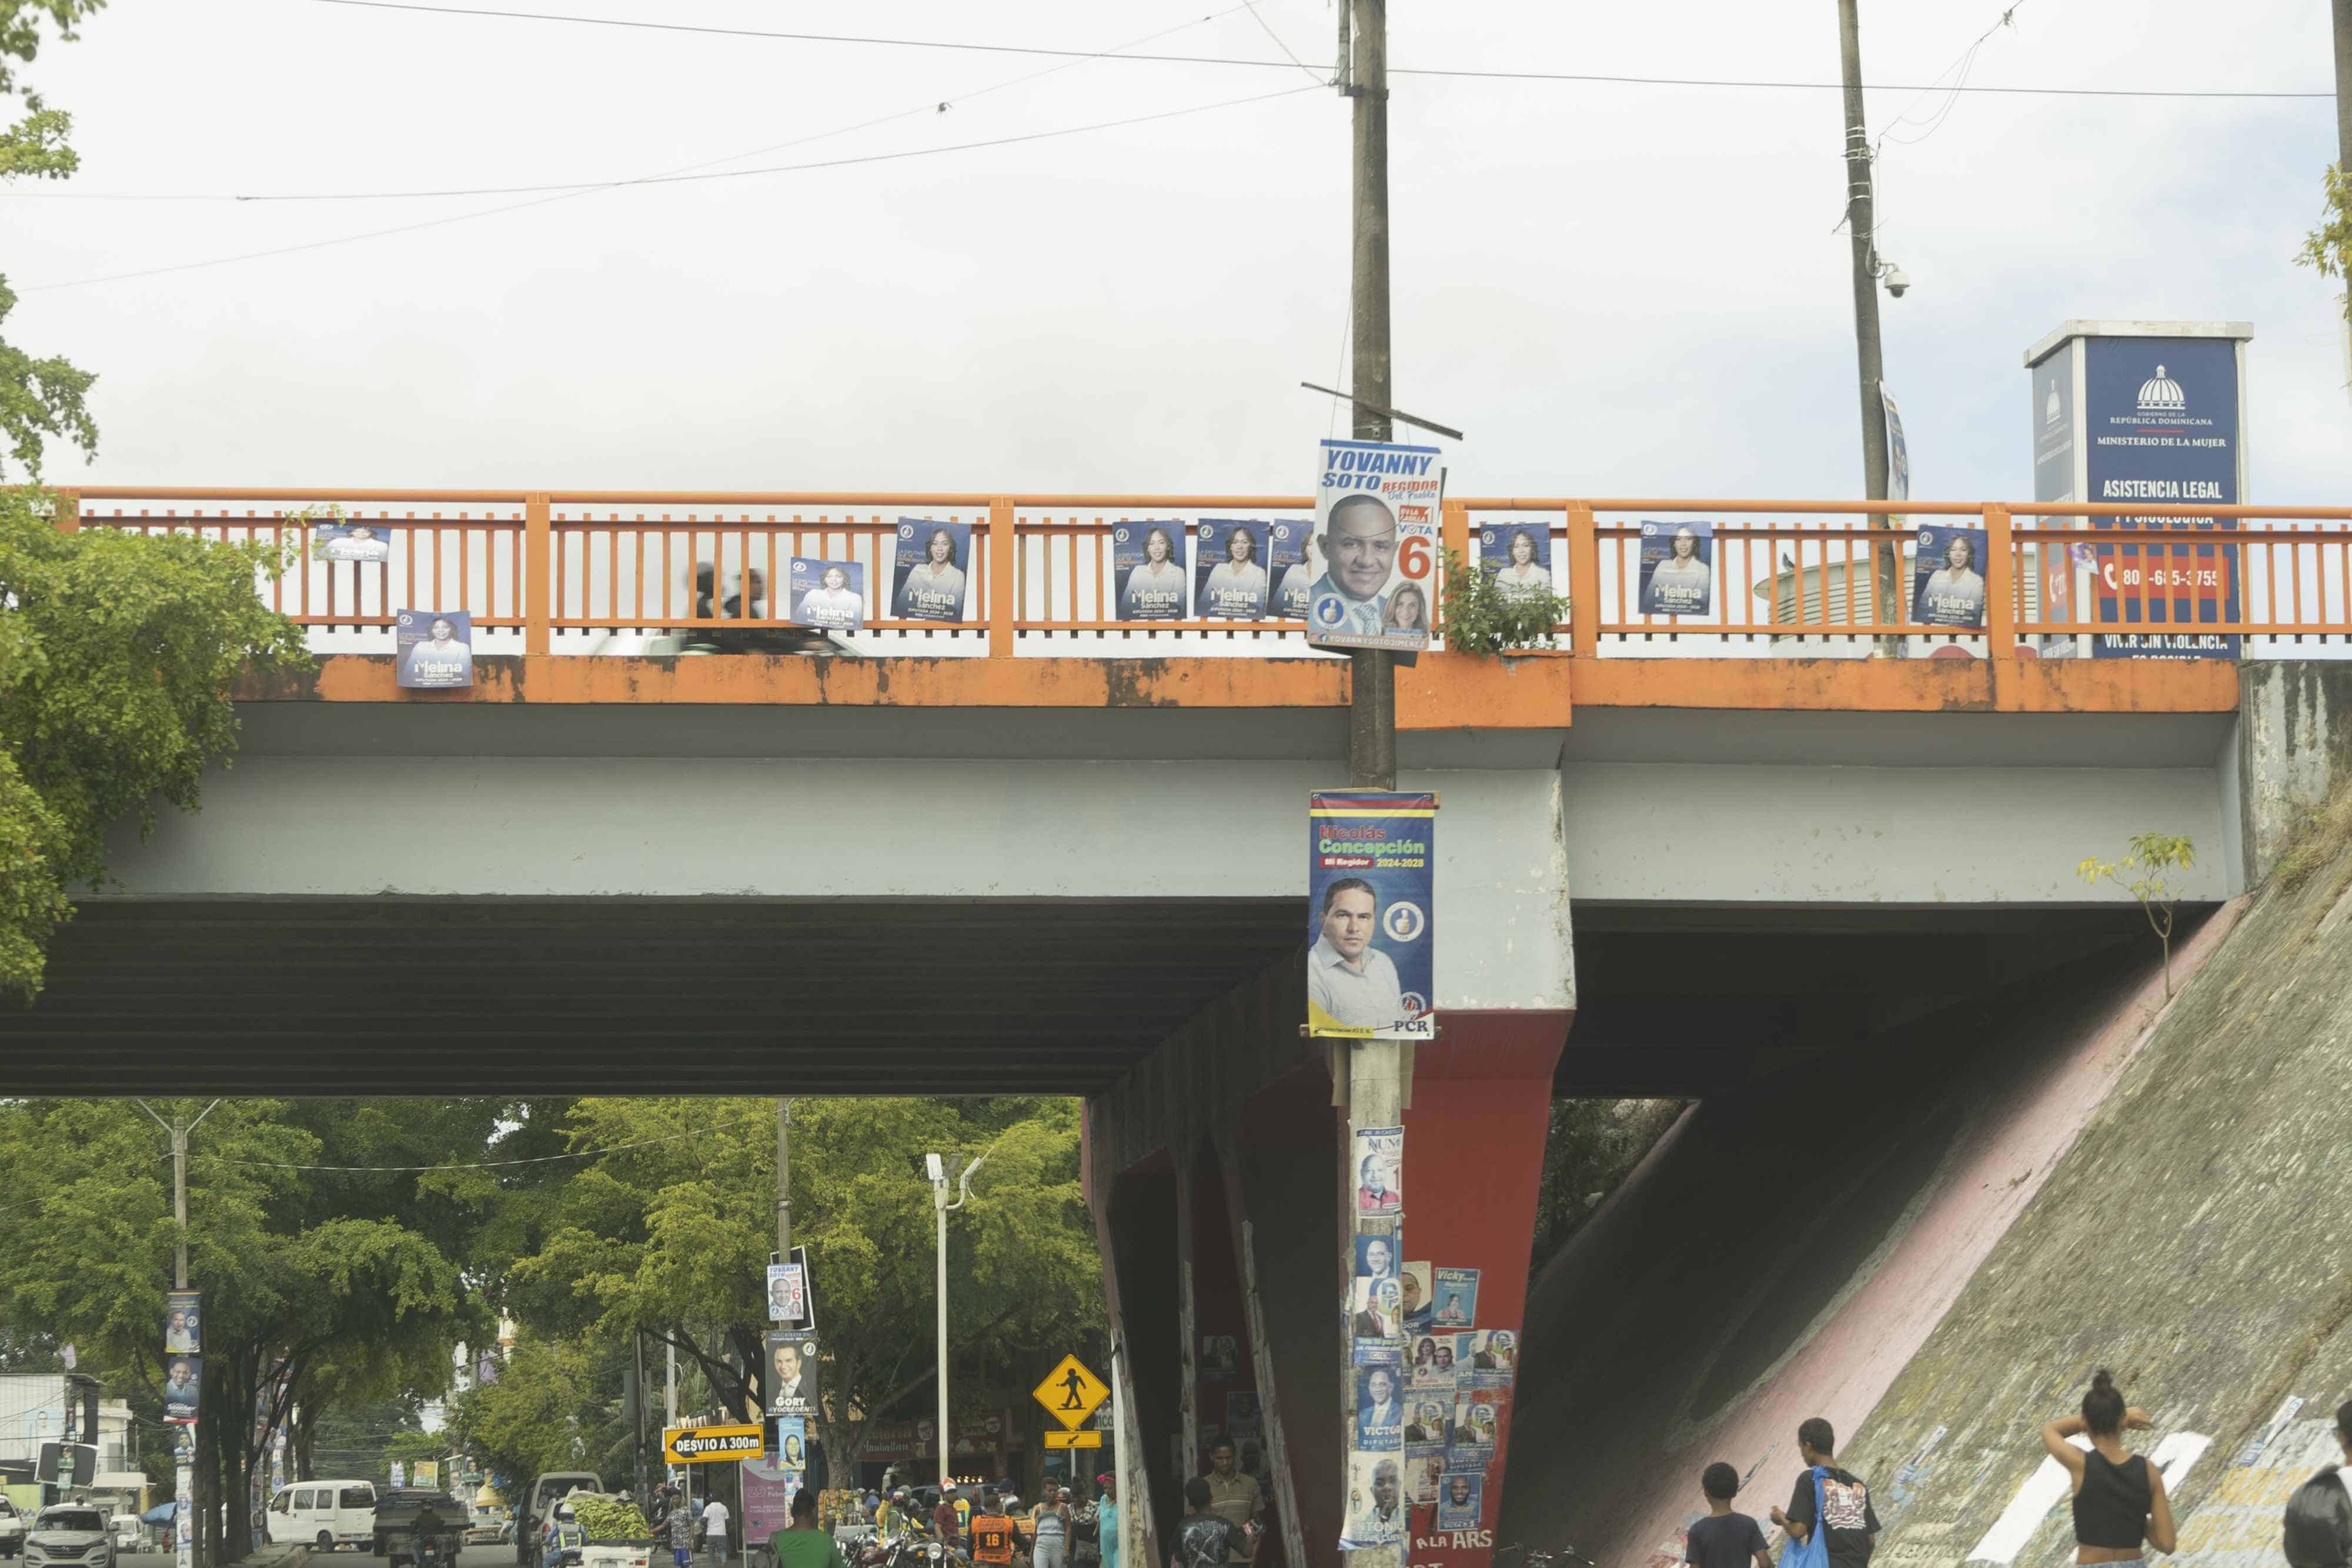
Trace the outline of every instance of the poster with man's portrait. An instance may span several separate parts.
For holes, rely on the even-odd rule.
[[[1341,649],[1371,648],[1416,653],[1428,645],[1431,631],[1438,519],[1444,480],[1438,448],[1369,442],[1328,440],[1320,444],[1315,531],[1325,570],[1308,587],[1307,642],[1314,645]]]
[[[1406,1329],[1411,1333],[1423,1334],[1433,1327],[1432,1321],[1433,1305],[1432,1265],[1427,1261],[1407,1260],[1402,1264],[1402,1291]]]
[[[1508,1386],[1516,1370],[1517,1333],[1513,1330],[1496,1329],[1456,1335],[1456,1354],[1466,1385],[1487,1387]]]
[[[200,1418],[202,1379],[202,1361],[200,1355],[168,1356],[163,1395],[163,1418],[167,1423],[194,1424]]]
[[[1312,1035],[1365,1039],[1433,1040],[1433,836],[1439,798],[1433,793],[1381,791],[1310,792],[1307,1022]],[[1401,1192],[1391,1207],[1386,1182],[1402,1178],[1376,1145],[1354,1148],[1360,1215],[1402,1209]],[[1364,1168],[1379,1157],[1373,1176],[1383,1185],[1367,1186]],[[1391,1128],[1401,1165],[1402,1131]]]
[[[1349,1489],[1343,1535],[1338,1544],[1342,1552],[1396,1545],[1405,1541],[1408,1519],[1402,1478],[1402,1453],[1360,1448],[1349,1456]]]
[[[167,1291],[164,1349],[168,1356],[199,1355],[202,1352],[202,1291],[190,1290]]]
[[[1441,1531],[1464,1531],[1476,1529],[1480,1523],[1485,1479],[1484,1475],[1457,1472],[1444,1477],[1441,1494],[1436,1506],[1436,1528]]]
[[[1644,521],[1641,524],[1639,610],[1644,615],[1704,616],[1712,609],[1712,522],[1700,520],[1675,522]]]
[[[769,1416],[809,1417],[817,1414],[819,1350],[816,1334],[808,1331],[772,1331],[765,1335],[767,1398],[765,1407]]]
[[[766,1290],[769,1321],[778,1323],[800,1324],[808,1317],[803,1269],[799,1263],[770,1263],[766,1270]]]
[[[1407,1335],[1409,1386],[1414,1391],[1445,1395],[1450,1407],[1451,1396],[1458,1386],[1460,1373],[1456,1366],[1453,1335],[1423,1333]]]
[[[1403,1130],[1401,1126],[1356,1129],[1352,1135],[1357,1187],[1356,1209],[1360,1218],[1395,1217],[1402,1213],[1402,1170]]]
[[[1392,1231],[1381,1230],[1355,1237],[1355,1278],[1360,1279],[1375,1279],[1402,1282],[1396,1239]]]

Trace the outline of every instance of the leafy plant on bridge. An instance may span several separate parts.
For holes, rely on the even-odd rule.
[[[219,543],[180,534],[151,537],[102,528],[60,533],[44,493],[0,491],[0,992],[32,997],[40,988],[48,937],[70,915],[69,889],[104,883],[108,829],[129,817],[152,832],[158,800],[193,811],[205,771],[234,751],[238,723],[227,687],[242,671],[308,667],[300,628],[259,602],[254,584],[283,570],[284,558],[265,546]]]
[[[2077,874],[2087,883],[2111,883],[2137,898],[2162,949],[2165,992],[2168,1002],[2174,993],[2168,959],[2177,904],[2184,891],[2170,879],[2170,873],[2193,865],[2195,851],[2190,838],[2184,835],[2140,834],[2129,841],[2129,853],[2116,863],[2088,857],[2078,864]]]
[[[1549,647],[1556,627],[1570,615],[1570,600],[1548,589],[1508,591],[1491,574],[1466,565],[1456,552],[1444,553],[1441,629],[1447,650],[1489,658],[1508,651]]]
[[[46,442],[61,437],[89,455],[94,454],[98,432],[86,406],[86,393],[96,377],[58,356],[37,357],[0,340],[0,430],[24,475],[38,479]],[[70,117],[27,92],[25,116],[0,132],[0,178],[65,179],[77,171],[79,159],[69,145]],[[0,96],[14,96],[21,88],[16,67],[34,60],[43,38],[43,18],[54,27],[58,41],[71,41],[77,23],[103,6],[104,0],[0,0]],[[0,277],[0,320],[5,320],[18,301],[15,291]]]
[[[2308,234],[2295,258],[2298,265],[2312,267],[2324,277],[2352,280],[2352,175],[2340,165],[2330,165],[2323,175],[2325,209],[2321,226]],[[2341,297],[2348,318],[2352,318],[2352,292]]]

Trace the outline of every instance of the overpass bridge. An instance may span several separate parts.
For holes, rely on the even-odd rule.
[[[1154,1506],[1173,1496],[1167,1456],[1198,1451],[1235,1389],[1258,1395],[1276,1479],[1270,1563],[1328,1562],[1343,1512],[1344,1341],[1332,1291],[1349,1218],[1335,1058],[1304,1042],[1299,831],[1307,790],[1343,785],[1349,672],[1279,621],[1138,626],[1110,619],[1108,532],[1123,518],[1309,515],[1306,497],[130,492],[69,494],[68,526],[195,530],[282,548],[292,565],[259,590],[312,631],[316,671],[240,689],[244,747],[194,815],[116,846],[118,888],[89,899],[55,945],[48,994],[0,1021],[13,1092],[509,1093],[593,1087],[719,1093],[1064,1092],[1087,1095],[1087,1176]],[[2214,905],[2245,889],[2331,777],[2332,667],[2352,627],[2352,513],[2223,508],[2232,533],[2110,543],[2115,507],[1911,505],[1914,516],[1973,517],[1990,538],[1982,631],[1927,627],[1843,587],[1911,535],[1856,504],[1469,498],[1446,503],[1442,538],[1460,561],[1496,523],[1540,532],[1571,613],[1544,646],[1495,660],[1440,650],[1398,674],[1400,786],[1443,795],[1437,1043],[1422,1047],[1405,1116],[1410,1221],[1451,1266],[1482,1270],[1478,1327],[1518,1328],[1547,1113],[1554,1093],[1716,1095],[1985,993],[2146,942],[2138,910],[2073,870],[2144,831],[2194,838],[2187,900]],[[776,618],[697,612],[695,568],[737,580],[805,553],[885,566],[902,515],[971,525],[972,613],[957,625],[872,622],[849,657],[649,655],[665,631],[760,632]],[[1629,610],[1643,516],[1717,517],[1713,609],[1675,622]],[[463,692],[400,691],[388,655],[399,608],[472,612],[477,684]],[[2116,626],[2180,623],[2244,641],[2245,661],[2070,657]],[[392,559],[369,567],[314,559],[317,501],[383,522]],[[1484,1568],[1508,1454],[1507,1416],[1482,1529],[1417,1537],[1412,1559]],[[2172,598],[2170,562],[2209,549],[2235,586],[2226,601]],[[2077,546],[2136,576],[2137,596],[2085,601]],[[1230,1374],[1202,1354],[1223,1337],[1239,1347]],[[1867,657],[1886,638],[1924,657]]]

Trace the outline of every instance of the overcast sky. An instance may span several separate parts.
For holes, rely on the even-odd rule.
[[[1296,383],[1339,374],[1348,264],[1348,106],[1298,69],[1096,60],[683,34],[277,0],[115,0],[76,43],[45,51],[28,79],[77,119],[78,193],[355,193],[541,184],[866,157],[1200,110],[1149,123],[890,162],[599,192],[467,219],[532,196],[226,203],[4,198],[14,341],[98,371],[99,463],[52,462],[58,482],[531,486],[1305,491],[1331,405]],[[1862,490],[1837,93],[1399,77],[1392,90],[1396,399],[1470,435],[1450,458],[1456,494],[1850,497]],[[2335,148],[2330,102],[1926,95],[1876,89],[1883,248],[1915,281],[1885,312],[1887,378],[1906,411],[1917,497],[1974,499],[2031,495],[2025,347],[2065,318],[2249,319],[2251,501],[2345,500],[2352,404],[2334,290],[2291,263]],[[1538,0],[1391,0],[1394,66],[1834,81],[1838,40],[1832,0],[1607,5]],[[2327,89],[2327,0],[2027,0],[1975,57],[1974,85]],[[486,0],[527,10],[732,26],[1101,49],[1281,58],[1260,21],[1226,0]],[[1932,81],[2000,16],[2000,2],[1864,3],[1864,75],[1875,84]],[[1264,25],[1323,73],[1336,28],[1326,0],[1255,0]],[[49,287],[453,217],[416,232],[81,287]]]

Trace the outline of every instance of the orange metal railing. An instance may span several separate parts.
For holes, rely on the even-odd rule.
[[[966,619],[950,624],[869,616],[860,650],[996,657],[1052,653],[1304,651],[1298,621],[1126,622],[1116,619],[1110,535],[1120,523],[1173,522],[1186,537],[1204,516],[1309,520],[1307,496],[1204,496],[228,489],[85,487],[60,489],[61,526],[197,533],[277,547],[289,566],[261,595],[330,645],[385,638],[396,610],[460,610],[525,653],[596,651],[612,634],[783,623],[783,572],[795,554],[864,565],[870,602],[885,606],[901,517],[956,522],[971,528]],[[2242,637],[2252,653],[2284,643],[2352,642],[2352,508],[1908,502],[1893,517],[1866,502],[1459,497],[1444,504],[1442,548],[1475,570],[1487,530],[1539,532],[1554,587],[1573,603],[1552,642],[1578,656],[1859,652],[1889,636],[2001,658],[2077,637],[2145,632]],[[1984,624],[1969,630],[1927,625],[1914,615],[1911,549],[1927,521],[1983,530]],[[1643,523],[1711,520],[1711,601],[1703,613],[1664,617],[1639,610]],[[394,549],[382,564],[315,559],[316,507],[387,527]],[[742,614],[698,610],[695,574],[703,565],[730,586],[755,574],[766,589]]]

